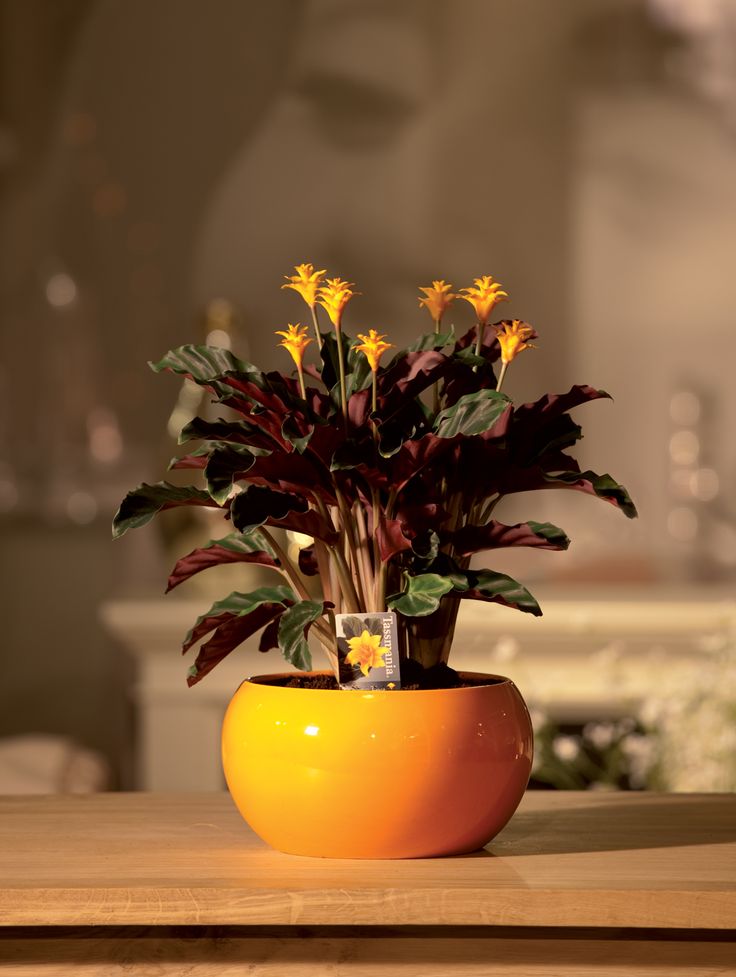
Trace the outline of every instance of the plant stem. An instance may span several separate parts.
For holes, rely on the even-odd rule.
[[[337,343],[340,389],[341,403],[345,430],[347,434],[348,426],[347,399],[344,354],[342,340],[341,326],[338,324],[335,328]]]
[[[439,412],[439,381],[436,381],[433,387],[433,411],[435,415]],[[435,330],[435,335],[439,335],[440,329],[440,318],[434,320]]]
[[[358,553],[350,510],[347,505],[345,498],[337,483],[333,480],[339,510],[348,546],[356,591],[360,605],[364,608],[366,607],[366,598],[359,568]]]
[[[305,587],[297,570],[294,566],[287,553],[280,545],[271,533],[264,526],[260,526],[259,531],[269,544],[276,555],[281,565],[280,569],[284,575],[289,581],[295,591],[302,600],[311,600],[311,597]]]
[[[358,531],[358,556],[360,561],[364,584],[364,593],[371,598],[372,605],[375,605],[375,581],[369,553],[369,540],[363,507],[359,500],[354,507],[355,514]],[[376,606],[366,607],[366,610],[379,610]]]
[[[319,327],[316,307],[313,305],[310,307],[315,334],[316,340],[318,344],[318,349],[321,351],[323,343]]]
[[[288,555],[268,530],[263,526],[258,529],[269,544],[279,560],[282,572],[291,584],[293,589],[300,599],[310,601],[311,596],[303,584],[298,571],[294,566]],[[318,620],[311,625],[318,634],[330,639],[332,634],[324,623]]]
[[[349,612],[360,613],[360,605],[358,596],[353,583],[350,570],[344,558],[341,547],[343,540],[342,537],[335,546],[328,546],[329,552],[333,555],[335,571],[342,589],[341,595],[345,600]],[[318,496],[313,496],[316,505],[323,517],[333,528],[337,529],[339,524],[339,518],[337,523],[329,515],[323,501]]]
[[[298,377],[302,399],[306,400],[306,394],[304,378],[302,364],[301,363],[297,365]]]
[[[322,585],[324,599],[334,604],[336,596],[332,587],[332,580],[329,571],[330,566],[329,553],[326,545],[320,540],[315,539],[314,546],[316,559],[319,571],[319,574]]]
[[[379,563],[376,569],[376,584],[375,589],[376,605],[376,610],[381,611],[386,611],[386,596],[389,565],[387,561],[380,561],[380,550],[377,556]],[[394,508],[396,500],[398,494],[396,489],[391,489],[388,498],[385,513],[387,519],[392,519],[394,516]]]
[[[482,345],[482,341],[485,325],[478,320],[477,327],[477,333],[475,349],[475,355],[480,358],[481,355]],[[477,371],[477,366],[473,369]]]
[[[507,371],[508,363],[503,363],[498,379],[496,386],[496,391],[500,391]]]
[[[382,561],[378,536],[378,531],[381,519],[380,496],[378,489],[372,486],[371,490],[372,500],[373,544],[374,568],[374,595],[375,609],[380,612],[385,611],[387,562]]]

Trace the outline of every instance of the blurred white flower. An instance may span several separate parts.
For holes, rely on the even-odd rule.
[[[517,639],[511,636],[502,636],[496,642],[492,650],[492,657],[499,662],[504,662],[512,660],[518,654],[519,648],[519,643]]]
[[[615,724],[608,722],[588,722],[583,729],[583,736],[597,749],[602,751],[608,748],[613,741],[616,730]]]
[[[577,736],[560,734],[553,739],[552,744],[552,749],[554,753],[560,760],[569,761],[576,759],[580,752],[580,741]]]

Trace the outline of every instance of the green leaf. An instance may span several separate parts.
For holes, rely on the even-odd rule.
[[[218,546],[234,553],[245,554],[257,551],[263,551],[276,560],[276,554],[270,544],[260,532],[256,530],[249,533],[232,533],[227,536],[217,540],[210,540],[205,547]]]
[[[422,352],[428,350],[440,350],[446,346],[454,342],[456,338],[454,327],[451,327],[448,332],[440,333],[426,333],[420,336],[406,348],[406,352]]]
[[[546,540],[560,550],[567,550],[570,544],[570,540],[566,533],[560,528],[548,522],[540,523],[529,519],[526,524],[535,535]]]
[[[149,362],[150,368],[156,373],[167,371],[189,376],[198,383],[205,383],[221,378],[228,373],[248,374],[248,378],[257,382],[256,377],[263,377],[263,373],[253,365],[241,360],[228,350],[211,346],[187,344],[171,350],[157,363]]]
[[[583,472],[563,472],[555,474],[545,474],[544,479],[553,485],[556,483],[589,492],[619,507],[628,518],[636,518],[638,514],[634,503],[626,489],[614,480],[610,474],[599,475],[592,471],[588,470]]]
[[[286,661],[292,664],[299,669],[309,671],[312,666],[312,659],[306,637],[311,626],[325,611],[325,606],[323,602],[302,600],[286,610],[279,620],[278,631],[278,639],[279,647]]]
[[[194,417],[182,430],[177,441],[180,445],[192,440],[203,440],[223,442],[233,442],[241,444],[263,444],[267,436],[256,426],[240,420],[228,421],[223,420],[209,421],[200,417]]]
[[[339,366],[337,341],[337,333],[325,333],[323,337],[323,342],[320,354],[323,363],[321,378],[336,405],[340,405],[339,373]],[[342,345],[344,360],[347,365],[349,359],[351,343],[351,339],[341,331],[339,335]]]
[[[451,438],[457,435],[473,436],[485,433],[494,425],[508,408],[511,403],[510,399],[504,394],[492,389],[483,389],[460,397],[456,404],[441,411],[437,416],[434,426],[434,433],[440,438]]]
[[[209,494],[218,504],[223,505],[227,499],[232,489],[234,481],[246,474],[253,465],[257,457],[271,454],[269,450],[238,445],[229,445],[221,444],[214,449],[204,472]]]
[[[346,370],[346,391],[348,397],[370,386],[372,373],[367,357],[362,353],[358,352],[356,348],[359,344],[356,339],[350,347],[347,355]]]
[[[508,575],[489,570],[466,571],[467,589],[462,589],[457,592],[459,597],[484,600],[500,603],[540,617],[542,612],[537,601],[530,592],[517,581]]]
[[[389,607],[406,616],[416,617],[429,615],[438,609],[442,597],[453,589],[454,585],[451,579],[432,573],[427,573],[411,577],[407,577],[405,589],[402,593],[391,596],[387,602]]]
[[[414,352],[422,352],[430,350],[441,350],[446,346],[454,342],[456,338],[454,327],[451,327],[449,332],[437,333],[433,332],[420,335],[417,339],[407,346],[397,351],[387,363],[386,367],[388,370],[409,353]]]
[[[248,593],[233,592],[223,599],[214,603],[209,610],[198,618],[185,637],[182,649],[184,653],[205,635],[218,627],[221,618],[241,617],[247,616],[263,604],[281,604],[286,607],[294,603],[297,599],[292,587],[284,586],[262,587]]]
[[[192,486],[177,486],[163,481],[150,485],[145,483],[127,494],[113,520],[113,538],[120,538],[128,529],[138,528],[148,523],[158,512],[171,508],[184,505],[217,506],[208,493]]]
[[[295,450],[301,454],[305,451],[314,432],[314,425],[309,425],[308,429],[306,433],[302,433],[299,428],[296,418],[293,413],[288,413],[284,419],[281,426],[281,433],[283,438],[295,448]]]

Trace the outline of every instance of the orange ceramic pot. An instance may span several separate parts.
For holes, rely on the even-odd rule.
[[[283,852],[322,857],[379,859],[442,856],[474,851],[489,842],[505,825],[523,797],[531,769],[533,738],[528,709],[514,684],[508,678],[465,673],[471,679],[487,678],[489,684],[456,689],[364,692],[288,688],[275,684],[289,676],[261,676],[245,681],[235,693],[224,719],[222,742],[223,767],[230,792],[243,817],[265,842]]]

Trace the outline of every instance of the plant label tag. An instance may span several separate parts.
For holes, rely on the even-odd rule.
[[[400,673],[397,618],[394,612],[375,612],[362,614],[335,614],[339,675],[339,683],[342,689],[378,690],[400,689]]]

